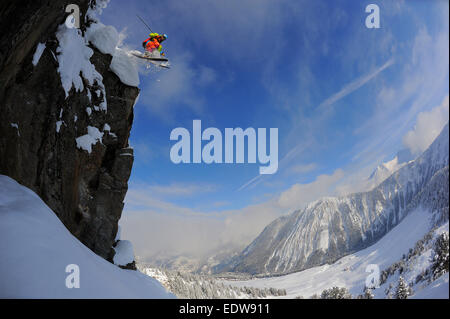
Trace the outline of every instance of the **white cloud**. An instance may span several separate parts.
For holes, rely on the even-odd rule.
[[[418,114],[433,105],[435,99],[443,96],[443,92],[448,92],[448,72],[449,66],[448,31],[441,32],[432,36],[424,26],[417,33],[411,44],[411,58],[403,61],[398,72],[399,80],[388,86],[384,86],[380,89],[373,114],[357,128],[353,132],[363,138],[353,148],[358,152],[354,160],[372,161],[380,155],[397,151],[402,138],[415,121]]]
[[[290,173],[298,174],[302,174],[307,173],[313,171],[317,168],[317,164],[315,163],[311,163],[307,164],[302,164],[294,165],[289,169]]]
[[[413,130],[407,132],[403,139],[403,144],[410,149],[413,154],[419,154],[428,148],[428,147],[440,133],[442,129],[449,120],[449,96],[447,96],[440,105],[427,112],[422,112],[418,114],[416,123]]]
[[[242,249],[254,239],[263,229],[270,222],[281,215],[280,209],[276,203],[270,201],[256,205],[251,205],[239,210],[231,210],[219,212],[213,211],[206,213],[200,212],[165,201],[158,199],[155,195],[144,189],[130,190],[127,195],[125,209],[120,223],[123,231],[123,237],[132,241],[137,255],[147,260],[156,255],[179,255],[201,257],[217,252],[224,247],[237,247]]]
[[[316,180],[310,183],[306,184],[295,184],[281,194],[278,200],[278,204],[283,208],[292,209],[299,208],[310,202],[332,194],[334,186],[343,178],[344,174],[343,169],[336,169],[332,175],[319,175]]]
[[[129,192],[131,197],[147,192],[148,194],[152,194],[152,196],[163,197],[169,197],[190,196],[217,191],[218,187],[214,184],[198,183],[172,183],[168,185],[149,185],[140,183],[140,184],[133,185]],[[139,193],[135,193],[137,188]]]

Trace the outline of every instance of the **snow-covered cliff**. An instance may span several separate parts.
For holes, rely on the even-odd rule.
[[[32,2],[16,1],[0,2],[0,111],[0,174],[7,175],[36,192],[55,213],[68,229],[84,244],[105,259],[113,260],[115,238],[133,161],[133,149],[129,147],[128,140],[133,120],[133,108],[139,93],[139,77],[131,62],[117,49],[118,35],[114,28],[102,25],[98,18],[107,1],[103,0],[91,1],[86,0],[48,1],[37,0]],[[65,23],[68,13],[64,10],[68,4],[77,4],[80,9],[80,29],[68,28]]]

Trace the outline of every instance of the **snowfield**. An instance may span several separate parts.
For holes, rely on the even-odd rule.
[[[347,288],[354,297],[363,293],[366,278],[369,274],[365,268],[370,264],[377,264],[380,271],[401,259],[403,254],[407,254],[409,249],[429,231],[430,226],[428,221],[431,215],[422,209],[417,209],[405,217],[403,221],[394,228],[375,244],[365,249],[342,258],[333,264],[316,267],[299,272],[277,277],[261,278],[245,281],[224,281],[224,283],[239,287],[243,286],[261,288],[272,287],[278,289],[286,289],[287,295],[281,298],[294,298],[300,296],[308,298],[315,294],[320,295],[323,290],[335,286]],[[414,298],[449,298],[448,273],[422,289],[415,292]],[[428,266],[428,258],[420,255],[419,261],[413,270],[419,272]],[[375,298],[385,298],[384,289],[386,284],[374,291]],[[436,232],[448,231],[448,223],[444,224]],[[420,287],[413,286],[414,291]],[[430,254],[429,250],[424,255]]]
[[[433,282],[427,287],[421,290],[412,296],[411,299],[449,299],[449,274],[447,273]]]
[[[2,256],[0,260],[0,298],[174,298],[172,294],[168,293],[158,281],[147,276],[138,271],[124,270],[106,261],[91,251],[70,233],[56,216],[35,193],[8,177],[0,175],[0,249]],[[66,288],[66,278],[72,273],[66,273],[66,266],[74,264],[79,267],[80,288]]]

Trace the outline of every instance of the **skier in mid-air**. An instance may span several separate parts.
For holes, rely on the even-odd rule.
[[[160,35],[157,33],[153,32],[149,34],[149,38],[146,39],[142,44],[145,50],[145,55],[151,57],[165,56],[165,52],[162,52],[162,47],[161,43],[167,39],[167,35],[166,34]]]
[[[162,47],[161,43],[167,39],[167,35],[165,34],[161,35],[157,33],[153,32],[149,25],[138,15],[137,16],[141,21],[150,31],[149,38],[146,39],[142,44],[145,50],[144,55],[140,52],[131,52],[131,54],[139,58],[147,60],[148,62],[157,66],[163,68],[169,69],[169,60],[165,57],[165,53],[162,51]]]

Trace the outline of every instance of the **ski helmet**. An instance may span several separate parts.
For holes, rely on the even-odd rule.
[[[163,34],[163,36],[166,40],[168,38],[167,34]]]

